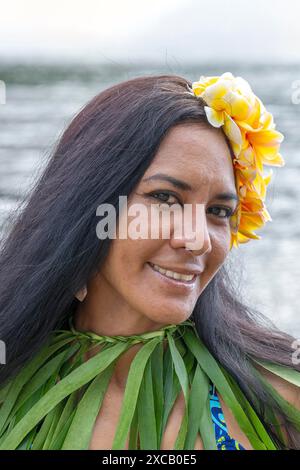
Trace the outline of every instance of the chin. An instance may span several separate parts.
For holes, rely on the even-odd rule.
[[[163,308],[160,304],[155,311],[145,313],[148,318],[158,323],[166,325],[173,324],[179,324],[188,319],[192,315],[192,310],[186,310],[186,306],[181,308],[177,304],[176,308],[172,305]]]

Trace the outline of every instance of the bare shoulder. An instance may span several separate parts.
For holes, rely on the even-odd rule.
[[[287,381],[275,374],[267,370],[260,365],[256,364],[255,366],[263,376],[274,388],[282,397],[300,411],[300,388],[297,386]]]

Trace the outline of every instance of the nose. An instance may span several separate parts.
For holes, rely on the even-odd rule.
[[[170,243],[173,248],[184,248],[193,252],[194,255],[202,255],[206,253],[210,253],[212,249],[211,240],[208,227],[204,204],[197,204],[196,207],[190,207],[188,213],[184,212],[183,220],[178,222],[174,221],[174,226],[172,234],[171,233]]]

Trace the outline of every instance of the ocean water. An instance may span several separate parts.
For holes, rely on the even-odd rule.
[[[263,238],[259,241],[251,241],[232,253],[231,258],[241,269],[239,286],[241,294],[249,303],[270,318],[274,325],[300,338],[300,313],[299,308],[300,288],[300,106],[292,98],[296,87],[300,87],[300,65],[248,65],[224,64],[216,66],[195,64],[174,66],[149,64],[67,64],[19,64],[9,63],[0,65],[0,79],[6,84],[6,104],[0,104],[0,233],[5,233],[8,228],[7,218],[28,193],[31,187],[42,171],[48,156],[62,131],[82,106],[97,93],[114,83],[141,75],[167,73],[182,75],[194,81],[201,75],[218,75],[229,71],[248,80],[253,90],[273,114],[277,127],[286,137],[280,150],[286,162],[285,167],[274,170],[272,182],[269,187],[267,205],[273,220],[258,232]]]

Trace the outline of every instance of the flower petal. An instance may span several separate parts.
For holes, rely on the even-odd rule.
[[[242,137],[241,132],[239,128],[232,118],[225,113],[224,112],[225,120],[223,128],[225,133],[229,139],[235,156],[238,158],[242,145]]]
[[[206,106],[205,105],[204,109],[208,120],[210,124],[214,127],[221,127],[224,123],[224,113],[221,111],[214,110],[213,108]]]

